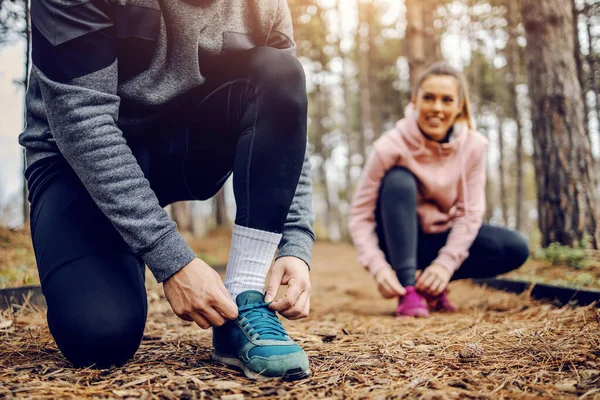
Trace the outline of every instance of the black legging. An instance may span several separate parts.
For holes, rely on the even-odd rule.
[[[163,206],[179,200],[207,199],[213,196],[232,172],[237,209],[236,220],[237,225],[281,233],[299,179],[306,149],[306,118],[307,102],[303,69],[295,58],[276,49],[261,47],[231,56],[202,91],[189,98],[189,108],[171,116],[170,120],[136,138],[128,137],[128,143]],[[144,263],[133,252],[98,208],[76,175],[61,156],[36,162],[26,172],[30,189],[32,238],[42,287],[48,306],[47,316],[50,330],[60,350],[76,366],[105,367],[122,364],[134,355],[141,342],[147,315],[147,302],[144,281]]]
[[[416,271],[427,268],[437,257],[439,250],[445,245],[450,231],[437,234],[425,234],[419,225],[416,212],[418,187],[416,178],[408,169],[401,167],[393,167],[383,178],[378,199],[376,213],[377,234],[379,238],[379,245],[403,286],[414,286],[416,282]],[[529,249],[523,237],[518,233],[505,228],[483,224],[480,229],[477,236],[469,250],[469,255],[453,276],[451,280],[490,277],[505,273],[520,267],[528,259]]]

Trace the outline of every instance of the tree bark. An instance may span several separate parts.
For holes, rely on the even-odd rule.
[[[502,114],[499,114],[498,147],[499,145],[499,171],[500,179],[499,183],[500,189],[500,200],[501,204],[502,216],[504,226],[508,226],[508,197],[506,185],[505,151],[504,138],[504,129],[503,118]]]
[[[507,60],[509,72],[508,79],[508,83],[510,87],[510,103],[512,107],[511,114],[517,125],[516,140],[516,185],[515,208],[515,227],[518,231],[522,229],[522,220],[524,195],[523,172],[523,139],[520,109],[518,103],[517,86],[520,81],[521,71],[520,72],[521,58],[517,40],[518,36],[518,0],[507,0],[507,27],[509,35],[507,46]]]
[[[183,233],[190,233],[192,226],[192,222],[190,206],[186,201],[182,201],[171,204],[171,213],[173,221],[177,222],[178,230]]]
[[[434,62],[442,59],[441,46],[441,41],[437,31],[435,28],[434,23],[439,0],[429,0],[424,3],[425,5],[422,9],[422,15],[424,34],[424,39],[426,48],[425,53],[426,63],[426,67]]]
[[[408,61],[410,73],[410,86],[413,88],[418,78],[427,66],[426,47],[423,2],[422,0],[405,0],[406,12],[406,21],[407,23],[405,39],[406,47],[406,54]]]
[[[25,95],[27,90],[29,81],[30,57],[31,49],[30,38],[31,40],[29,9],[30,7],[29,0],[24,0],[25,14],[25,18],[26,22],[25,27],[25,58],[24,69],[23,88]],[[25,178],[26,160],[24,151],[23,154],[23,188],[22,193],[23,211],[23,218],[24,224],[28,224],[30,221],[30,205],[28,197],[29,193],[27,181]],[[24,105],[23,126],[25,129],[27,121],[27,113],[25,105]],[[24,100],[23,104],[26,104]]]
[[[571,246],[579,245],[587,235],[594,249],[598,247],[599,237],[594,189],[595,176],[589,142],[585,134],[581,88],[578,80],[574,55],[574,40],[563,40],[567,38],[573,38],[574,32],[571,3],[563,0],[523,0],[521,11],[522,19],[525,29],[528,49],[526,53],[529,86],[532,102],[532,114],[535,170],[536,174],[539,226],[542,236],[542,247],[554,242]]]
[[[359,58],[358,63],[359,83],[359,87],[361,134],[359,138],[361,154],[363,157],[363,166],[366,159],[366,148],[371,145],[374,134],[372,121],[371,98],[370,69],[369,49],[370,45],[369,40],[369,5],[360,1],[357,2],[359,15],[358,39],[357,43],[359,47],[358,50]]]
[[[593,40],[591,32],[591,24],[590,10],[592,10],[591,6],[586,3],[585,10],[586,26],[587,38],[588,36],[589,49],[587,57],[587,62],[589,66],[590,71],[589,76],[589,87],[594,93],[596,97],[595,106],[595,112],[598,120],[600,121],[600,90],[598,86],[596,74],[598,71],[598,67],[594,51],[593,44]]]
[[[381,91],[378,86],[377,51],[377,46],[376,42],[377,36],[377,31],[376,27],[378,23],[377,18],[377,14],[373,2],[365,3],[365,7],[368,11],[367,16],[369,26],[368,33],[368,54],[369,65],[368,69],[369,75],[370,117],[373,134],[372,140],[380,136],[383,130],[382,113],[382,106]],[[373,63],[376,63],[373,69]]]
[[[217,227],[224,227],[228,226],[229,222],[226,205],[224,188],[221,188],[217,194],[213,198],[213,202],[215,223]]]
[[[349,80],[347,62],[347,58],[342,49],[342,37],[343,27],[340,9],[340,0],[336,1],[336,12],[338,13],[339,31],[337,41],[337,47],[338,55],[342,61],[341,82],[344,112],[344,122],[342,126],[347,148],[347,164],[344,171],[346,184],[343,197],[343,200],[349,203],[353,192],[353,184],[351,180],[352,157],[354,153],[356,146],[354,142],[355,132],[353,125],[353,117],[351,95],[350,88],[348,82]],[[340,222],[341,235],[344,240],[349,239],[348,223]],[[348,215],[341,215],[342,221],[346,221]]]
[[[323,143],[325,132],[323,125],[323,119],[325,118],[327,110],[327,102],[325,98],[325,94],[322,90],[321,85],[317,85],[314,94],[315,114],[313,123],[314,141],[313,139],[314,153],[321,158],[319,166],[319,179],[318,183],[322,191],[324,201],[326,206],[324,219],[324,223],[327,233],[329,239],[332,236],[330,230],[335,219],[335,212],[333,209],[329,191],[326,170],[326,162],[329,158],[329,151],[325,147]]]
[[[572,0],[572,8],[574,32],[574,52],[578,79],[582,90],[582,98],[584,109],[584,116],[585,128],[588,138],[590,137],[589,132],[589,108],[587,102],[586,94],[588,89],[586,79],[584,75],[582,61],[581,45],[579,35],[579,29],[578,25],[579,19],[579,12],[577,8],[575,0]]]

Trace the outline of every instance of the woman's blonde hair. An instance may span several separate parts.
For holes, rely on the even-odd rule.
[[[457,79],[459,86],[459,100],[463,102],[463,109],[457,117],[456,121],[465,121],[470,129],[473,129],[472,121],[472,117],[469,92],[467,83],[464,74],[451,66],[446,62],[438,62],[431,65],[420,75],[412,92],[412,100],[416,101],[419,89],[424,81],[431,76],[451,76]]]

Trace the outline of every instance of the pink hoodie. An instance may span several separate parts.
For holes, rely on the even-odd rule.
[[[418,180],[417,214],[423,231],[427,233],[440,233],[452,228],[446,244],[440,251],[434,263],[444,265],[452,274],[464,261],[481,225],[485,209],[486,160],[487,139],[479,133],[469,129],[465,122],[455,124],[450,142],[442,144],[425,138],[418,127],[416,112],[410,104],[405,111],[405,118],[397,122],[395,128],[385,133],[374,143],[374,147],[367,161],[351,207],[349,221],[350,233],[359,253],[359,262],[370,270],[373,275],[389,264],[379,246],[375,228],[375,210],[382,178],[388,170],[395,166],[401,166],[410,170]]]

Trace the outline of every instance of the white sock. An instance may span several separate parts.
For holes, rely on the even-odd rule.
[[[234,302],[237,295],[246,290],[256,290],[262,292],[264,288],[267,275],[282,235],[275,233],[239,226],[234,224],[229,258],[227,266],[224,284]]]

